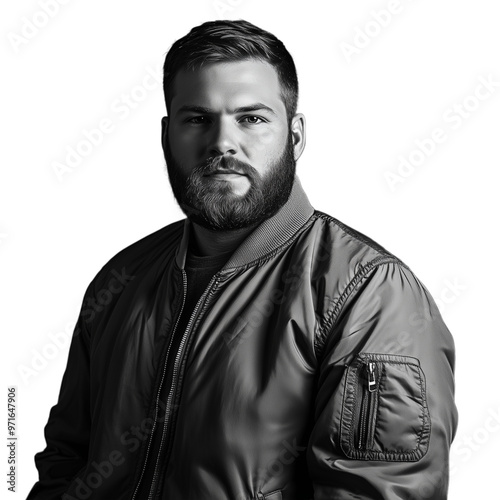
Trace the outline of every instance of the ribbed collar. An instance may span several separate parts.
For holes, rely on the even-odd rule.
[[[240,244],[223,267],[222,270],[229,269],[246,265],[253,261],[262,257],[286,243],[310,218],[314,211],[300,182],[299,178],[295,176],[294,184],[289,198],[276,214],[262,222]],[[185,264],[187,251],[190,238],[191,224],[187,217],[184,222],[184,231],[177,251],[176,260],[177,265],[183,270]]]

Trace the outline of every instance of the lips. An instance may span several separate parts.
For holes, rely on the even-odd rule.
[[[241,175],[243,176],[247,174],[245,174],[241,172],[235,171],[237,170],[225,169],[217,169],[219,170],[215,170],[207,174],[204,175],[207,176],[218,174],[232,174]]]
[[[221,180],[242,177],[246,177],[252,182],[256,180],[257,174],[254,168],[249,164],[230,156],[221,155],[223,156],[210,157],[205,160],[194,169],[194,172],[201,177],[211,177],[218,178]]]

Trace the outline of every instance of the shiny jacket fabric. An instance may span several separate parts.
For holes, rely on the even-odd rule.
[[[405,264],[370,239],[311,206],[297,177],[289,200],[276,215],[257,226],[214,277],[200,299],[185,331],[176,331],[176,323],[182,309],[187,287],[184,265],[190,228],[187,218],[169,225],[117,253],[98,273],[87,290],[72,341],[58,403],[52,408],[45,432],[47,447],[35,457],[40,476],[28,499],[141,500],[145,499],[208,500],[445,499],[448,485],[448,453],[457,423],[453,383],[454,343],[429,293]]]

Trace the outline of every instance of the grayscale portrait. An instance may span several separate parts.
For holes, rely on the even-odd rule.
[[[20,155],[41,156],[25,195],[33,198],[27,228],[44,235],[37,245],[18,245],[19,236],[8,227],[0,252],[11,252],[19,275],[8,287],[13,298],[25,293],[23,314],[17,305],[5,315],[25,319],[17,343],[8,390],[7,488],[30,500],[320,500],[332,499],[439,500],[471,497],[465,477],[488,460],[500,423],[494,398],[487,399],[479,381],[482,355],[496,346],[470,324],[470,309],[492,300],[482,290],[472,250],[480,238],[467,214],[491,213],[486,187],[481,206],[464,197],[468,159],[483,141],[491,154],[492,111],[500,79],[488,50],[480,57],[480,41],[473,41],[461,61],[448,57],[440,68],[437,53],[463,54],[452,24],[444,28],[429,17],[432,11],[442,20],[447,11],[409,0],[393,0],[371,6],[312,2],[315,17],[304,5],[220,0],[173,6],[104,7],[100,18],[94,8],[56,0],[46,0],[10,30],[7,44],[19,67],[18,85],[34,86],[35,126],[25,136],[41,137]],[[436,45],[440,28],[457,41],[453,48]],[[52,117],[45,130],[38,121],[43,109]],[[21,274],[34,284],[18,288]],[[465,335],[474,337],[475,345],[465,347]],[[484,37],[494,36],[485,18]]]

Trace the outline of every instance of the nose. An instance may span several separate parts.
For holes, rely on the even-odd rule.
[[[212,128],[212,133],[209,145],[209,154],[217,156],[221,155],[230,154],[234,155],[237,151],[236,128],[231,122],[231,119],[226,119],[220,118]]]

